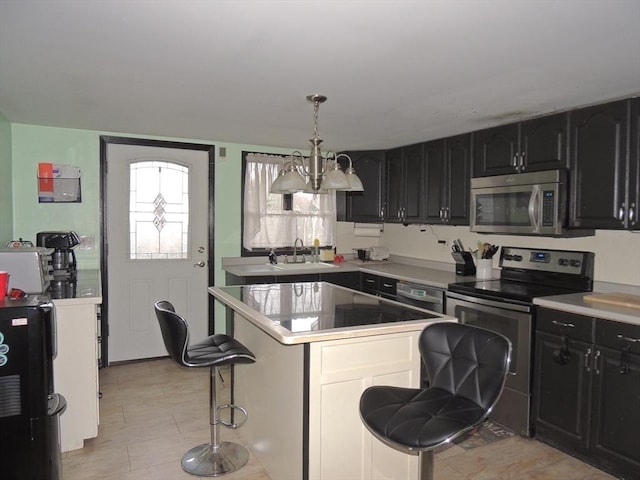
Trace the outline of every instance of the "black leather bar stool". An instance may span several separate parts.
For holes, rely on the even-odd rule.
[[[225,365],[255,363],[255,357],[246,347],[233,338],[223,334],[214,334],[197,343],[189,345],[189,331],[187,322],[175,312],[173,305],[167,301],[157,301],[154,306],[164,342],[170,357],[179,365],[185,367],[209,367],[211,384],[210,409],[211,442],[194,447],[184,454],[181,461],[182,469],[191,474],[201,476],[216,476],[235,471],[248,462],[248,450],[239,444],[219,440],[219,424],[231,428],[237,428],[243,424],[247,417],[247,411],[239,406],[228,404],[217,406],[216,383],[217,367]],[[219,410],[224,408],[238,409],[244,415],[240,423],[225,422],[219,418]]]
[[[373,386],[364,391],[360,400],[360,412],[363,423],[373,435],[384,443],[399,450],[419,455],[419,480],[433,480],[433,464],[435,448],[478,426],[487,418],[502,392],[510,359],[511,345],[508,339],[497,333],[463,324],[448,322],[434,323],[425,328],[419,339],[419,348],[430,382],[428,388],[408,388],[389,386]]]

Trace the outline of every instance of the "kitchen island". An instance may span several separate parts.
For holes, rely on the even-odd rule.
[[[247,408],[250,417],[238,433],[263,466],[272,480],[417,478],[417,458],[395,450],[374,439],[360,421],[358,405],[361,392],[370,385],[385,384],[417,387],[420,383],[420,355],[418,349],[418,336],[428,324],[439,321],[457,321],[453,317],[418,309],[324,282],[266,284],[208,288],[211,294],[234,312],[233,335],[256,355],[257,363],[235,368],[235,403]]]

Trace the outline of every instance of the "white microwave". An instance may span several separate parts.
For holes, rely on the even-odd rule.
[[[569,231],[565,229],[567,212],[567,201],[568,195],[566,170],[543,171],[475,178],[471,179],[470,231],[484,233],[551,236],[588,235],[594,233],[583,230]]]
[[[52,255],[54,252],[54,248],[33,247],[35,248],[0,248],[0,270],[9,272],[9,280],[8,289],[14,288],[22,290],[28,294],[34,294],[43,293],[48,289],[53,278]]]

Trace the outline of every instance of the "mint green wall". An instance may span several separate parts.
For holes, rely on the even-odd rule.
[[[5,116],[0,111],[0,246],[13,239],[13,219],[12,184],[11,125]]]
[[[100,229],[99,206],[99,135],[94,132],[69,129],[13,124],[12,130],[13,184],[14,218],[13,227],[15,237],[21,237],[35,242],[36,232],[51,230],[74,230],[80,235],[93,235],[96,239],[96,249],[92,251],[77,250],[77,255],[79,268],[86,269],[99,268],[99,233]],[[80,168],[81,178],[82,201],[78,203],[38,203],[37,169],[40,162],[74,165]]]
[[[97,249],[93,251],[77,250],[79,267],[83,269],[97,269],[100,265],[100,218],[99,137],[103,135],[142,138],[138,135],[71,129],[20,124],[12,124],[13,200],[14,204],[13,235],[34,241],[36,232],[47,230],[74,230],[80,235],[95,235]],[[224,285],[224,273],[221,269],[221,257],[240,255],[241,152],[245,150],[272,153],[290,153],[290,149],[224,143],[212,140],[153,137],[148,136],[143,138],[211,144],[216,145],[215,202],[215,265],[216,285]],[[40,161],[75,165],[81,168],[82,202],[77,204],[39,204],[37,196],[37,165]],[[219,147],[227,148],[225,158],[219,156]]]

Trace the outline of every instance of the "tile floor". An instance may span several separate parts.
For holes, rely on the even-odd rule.
[[[208,369],[182,369],[167,359],[155,360],[119,365],[100,370],[100,384],[103,395],[100,405],[100,424],[98,438],[86,440],[84,449],[63,453],[63,480],[192,480],[196,478],[182,471],[180,465],[180,458],[188,449],[209,439],[208,416]],[[614,478],[535,440],[517,436],[467,451],[455,445],[436,454],[435,480],[608,480]],[[228,480],[270,480],[252,455],[248,464],[238,471],[219,477]],[[222,439],[238,441],[233,430],[221,428]],[[219,393],[228,393],[226,385],[219,388]]]

